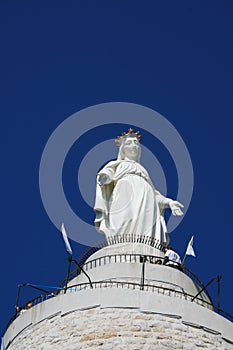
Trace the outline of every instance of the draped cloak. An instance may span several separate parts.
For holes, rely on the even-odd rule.
[[[170,199],[163,196],[154,187],[145,168],[140,164],[132,160],[116,160],[108,163],[98,174],[104,174],[108,176],[109,180],[105,185],[101,186],[97,183],[96,190],[96,199],[94,209],[96,213],[95,225],[98,232],[106,234],[106,237],[118,234],[131,234],[147,236],[157,239],[161,243],[168,244],[169,239],[164,218],[164,209],[169,206]]]

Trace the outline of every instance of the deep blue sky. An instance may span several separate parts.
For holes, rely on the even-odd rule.
[[[233,191],[232,187],[233,65],[233,0],[204,0],[98,1],[57,1],[2,1],[0,7],[1,59],[1,176],[1,274],[0,325],[2,330],[13,313],[18,284],[28,282],[46,285],[58,285],[65,275],[67,267],[65,251],[59,232],[50,221],[41,202],[38,180],[40,161],[43,149],[50,135],[59,124],[72,114],[86,107],[100,103],[116,101],[132,102],[150,107],[165,116],[177,129],[188,147],[193,162],[195,181],[193,197],[189,210],[182,223],[172,236],[172,245],[183,255],[187,241],[194,233],[197,258],[187,258],[187,264],[205,284],[218,274],[222,274],[221,293],[221,307],[233,315],[232,297],[233,293],[232,230]],[[21,303],[35,295],[34,291],[24,288]],[[76,257],[85,249],[71,241]],[[209,289],[216,302],[216,284]],[[158,158],[162,155],[155,152]]]

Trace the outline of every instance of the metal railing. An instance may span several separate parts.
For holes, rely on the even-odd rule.
[[[142,263],[142,272],[141,274],[142,286],[144,286],[145,278],[145,268],[144,264],[147,262],[148,263],[156,264],[159,260],[160,264],[162,264],[164,257],[152,255],[146,255],[130,253],[125,254],[110,254],[100,257],[94,259],[87,262],[83,264],[82,269],[88,272],[93,269],[103,266],[107,264],[124,263]],[[199,291],[204,290],[201,294],[203,297],[203,293],[209,300],[211,305],[213,305],[213,302],[209,294],[204,285],[198,277],[190,270],[187,267],[179,265],[179,270],[184,273],[193,280],[193,282],[198,286]],[[77,268],[71,272],[70,276],[70,280],[77,276],[81,271]],[[220,308],[218,305],[218,310]],[[63,283],[64,286],[64,280]],[[144,289],[144,287],[141,288]]]
[[[159,261],[163,262],[164,258],[159,256],[149,255],[136,254],[132,253],[133,254],[114,254],[108,255],[91,260],[84,264],[83,267],[86,271],[88,271],[93,268],[95,268],[108,263],[123,263],[127,262],[132,263],[139,263],[148,262],[156,264]],[[193,282],[197,285],[202,289],[204,288],[204,285],[198,277],[190,270],[185,266],[181,267],[181,264],[178,269],[183,272],[189,277],[193,280]],[[206,293],[211,302],[212,302],[212,300],[207,290],[206,289]]]
[[[143,235],[127,234],[118,235],[110,236],[106,238],[108,245],[110,245],[122,243],[142,243],[148,245],[149,245],[162,251],[164,251],[165,247],[160,241],[152,237]]]
[[[109,279],[111,280],[97,281],[93,282],[93,289],[102,288],[117,288],[124,289],[141,290],[160,294],[170,296],[176,297],[190,301],[192,300],[193,296],[192,295],[180,290],[175,290],[171,288],[158,285],[145,283],[144,283],[142,287],[142,283],[133,282],[117,280],[113,280]],[[78,283],[80,284],[75,284],[68,287],[67,292],[76,292],[88,289],[90,289],[89,283]],[[196,298],[195,301],[198,304],[208,308],[213,309],[213,304],[201,298]]]
[[[109,254],[105,256],[99,257],[89,261],[83,264],[82,267],[84,271],[89,271],[94,268],[95,268],[111,263],[144,263],[146,262],[155,263],[158,261],[162,262],[164,259],[164,257],[152,255],[146,255],[130,253],[124,254]],[[211,297],[201,280],[190,270],[184,265],[180,265],[179,270],[186,274],[189,278],[190,277],[200,290],[203,290],[204,293],[210,301],[211,304],[214,305]],[[80,274],[81,270],[77,268],[70,273],[70,281],[75,277]],[[144,282],[145,277],[145,269],[143,265],[142,269],[143,269],[141,278],[142,278]],[[220,308],[220,304],[216,308],[219,313]],[[63,282],[62,287],[64,284],[64,280]]]
[[[194,296],[185,292],[182,290],[175,290],[171,288],[153,284],[144,284],[142,290],[142,284],[137,282],[121,281],[116,279],[110,280],[97,281],[93,282],[93,289],[100,288],[116,288],[127,289],[140,290],[154,292],[161,294],[175,297],[179,297],[180,299],[184,299],[192,302],[193,301],[200,305],[208,308],[214,311],[218,311],[219,314],[226,316],[229,320],[233,321],[233,315],[214,305],[211,300],[209,303],[208,301],[198,297],[193,300]],[[90,283],[78,283],[80,284],[75,284],[68,287],[67,292],[76,292],[88,289],[90,289]]]
[[[164,245],[160,243],[157,239],[143,235],[129,234],[125,234],[121,235],[117,234],[118,235],[110,236],[99,241],[94,245],[96,246],[89,247],[81,254],[77,260],[80,265],[83,265],[88,258],[97,251],[102,248],[113,245],[123,243],[142,243],[153,247],[158,249],[162,251],[164,251],[165,247]]]
[[[177,290],[173,288],[165,287],[160,285],[144,283],[142,286],[142,280],[141,283],[125,281],[121,281],[116,279],[108,279],[110,280],[96,281],[92,282],[93,288],[91,289],[90,284],[89,282],[76,284],[69,286],[65,291],[65,288],[60,288],[52,293],[51,292],[45,293],[31,300],[32,307],[40,303],[64,293],[72,293],[79,292],[83,290],[102,288],[118,288],[125,289],[138,290],[155,293],[168,296],[175,297],[186,300],[192,302],[194,297],[193,295],[187,293],[182,290]],[[198,304],[209,309],[213,310],[218,311],[218,313],[233,321],[233,315],[230,314],[214,305],[213,303],[198,297],[194,301]],[[18,317],[20,317],[20,313],[15,313],[8,323],[6,327],[5,332],[14,320]]]
[[[143,263],[143,257],[145,257],[145,261],[154,262],[155,264],[157,259],[163,261],[164,259],[163,257],[151,255],[133,254],[127,254],[111,254],[91,260],[83,264],[82,267],[85,271],[89,271],[94,268],[99,267],[111,263],[123,263],[127,262],[132,263]],[[193,280],[193,281],[201,290],[205,287],[201,280],[190,270],[184,265],[180,270]],[[77,266],[70,274],[69,279],[71,280],[79,275],[81,271]],[[210,295],[206,289],[205,291],[206,295],[213,304],[212,299]],[[62,282],[60,286],[63,287],[67,277]]]
[[[178,290],[164,287],[152,284],[145,284],[145,279],[143,275],[143,271],[145,262],[156,263],[157,260],[163,261],[164,258],[159,256],[138,254],[110,254],[85,262],[95,252],[104,247],[116,244],[125,243],[142,243],[156,248],[162,252],[165,250],[165,246],[155,239],[146,236],[138,235],[126,235],[116,235],[100,241],[94,247],[90,247],[79,256],[78,261],[83,270],[87,271],[110,263],[142,263],[142,270],[141,283],[122,281],[115,279],[100,281],[96,282],[92,282],[93,288],[128,288],[156,292],[160,294],[164,294],[178,296],[187,300],[194,301],[202,305],[215,310],[229,319],[233,321],[233,316],[225,311],[214,305],[210,296],[204,285],[196,275],[185,266],[181,266],[180,270],[192,279],[199,288],[204,290],[210,302]],[[76,291],[90,288],[90,282],[83,283],[67,287],[65,287],[65,283],[80,274],[80,268],[76,267],[62,282],[58,288],[52,292],[45,293],[32,300],[32,306],[36,305],[48,299],[55,297],[61,293]],[[6,329],[7,329],[14,319],[20,315],[16,312],[8,323]]]

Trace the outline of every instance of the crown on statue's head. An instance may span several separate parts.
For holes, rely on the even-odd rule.
[[[120,147],[121,144],[123,139],[124,139],[130,136],[131,137],[137,137],[138,141],[140,142],[142,138],[142,137],[139,131],[135,132],[134,131],[131,127],[126,134],[126,132],[122,132],[122,135],[117,137],[117,139],[115,139],[116,146],[119,147]]]

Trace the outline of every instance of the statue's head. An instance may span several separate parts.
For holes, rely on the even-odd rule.
[[[126,158],[134,160],[138,162],[140,161],[141,151],[140,143],[141,139],[141,136],[139,130],[135,133],[133,129],[131,127],[128,131],[128,133],[124,132],[115,140],[117,147],[119,147],[118,160],[123,160]]]

